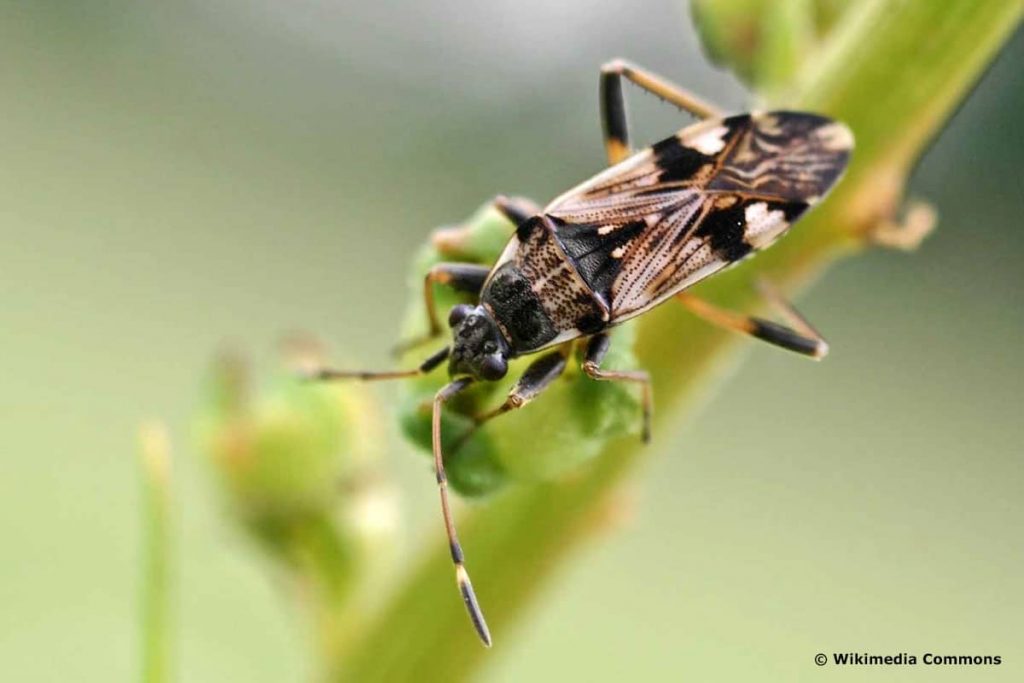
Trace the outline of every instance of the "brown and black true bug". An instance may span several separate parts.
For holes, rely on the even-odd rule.
[[[468,576],[449,505],[440,434],[442,405],[476,381],[497,381],[506,375],[509,359],[553,348],[529,365],[500,407],[477,418],[479,423],[521,407],[539,395],[566,367],[572,342],[587,339],[583,372],[594,380],[637,382],[642,389],[643,437],[649,439],[651,410],[650,379],[645,371],[603,371],[600,365],[609,348],[607,330],[675,296],[704,319],[799,353],[821,359],[828,347],[814,329],[777,294],[768,293],[794,327],[725,311],[683,292],[692,285],[774,242],[835,184],[847,165],[854,136],[845,125],[811,113],[780,111],[723,117],[717,110],[660,78],[623,61],[613,61],[601,69],[601,111],[609,169],[561,195],[541,210],[522,200],[497,199],[495,204],[518,228],[493,267],[448,263],[435,266],[426,276],[424,293],[431,329],[423,341],[442,334],[431,290],[437,283],[479,296],[477,305],[455,305],[448,318],[454,341],[413,370],[384,372],[318,371],[320,379],[357,378],[366,380],[408,377],[430,372],[447,360],[451,382],[438,391],[433,401],[432,432],[433,455],[444,520],[459,588],[476,630],[487,646],[492,641]],[[703,120],[634,155],[629,146],[622,77]]]

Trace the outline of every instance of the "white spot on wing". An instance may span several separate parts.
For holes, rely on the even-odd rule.
[[[619,259],[625,254],[625,249],[623,246],[619,246],[611,252],[612,258]]]
[[[778,117],[772,114],[756,113],[751,116],[756,123],[759,131],[765,134],[773,136],[777,136],[783,133]]]
[[[725,137],[729,131],[728,127],[720,125],[703,132],[694,138],[686,142],[686,146],[696,150],[705,155],[712,155],[717,153],[723,149],[725,145]]]
[[[848,127],[841,123],[833,122],[817,129],[816,135],[825,149],[832,151],[844,151],[852,149],[854,145],[854,138],[852,133]]]
[[[758,202],[745,207],[745,219],[746,225],[744,234],[745,240],[755,248],[763,248],[776,239],[788,226],[783,211],[779,210],[769,211],[766,202]]]

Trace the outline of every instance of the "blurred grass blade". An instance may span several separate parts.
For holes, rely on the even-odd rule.
[[[139,433],[139,453],[141,462],[144,547],[141,611],[142,663],[141,680],[145,683],[168,683],[171,675],[170,585],[171,581],[171,460],[169,438],[163,424],[154,422],[142,426]]]

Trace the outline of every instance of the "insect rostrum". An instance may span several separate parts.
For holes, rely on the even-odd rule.
[[[583,373],[593,380],[631,383],[639,386],[644,417],[643,438],[650,438],[651,379],[643,370],[611,371],[602,368],[613,328],[673,297],[710,322],[814,358],[824,357],[828,345],[808,323],[767,284],[765,292],[793,327],[719,309],[685,291],[699,281],[772,244],[837,182],[849,159],[854,137],[844,125],[814,114],[787,111],[721,116],[716,110],[656,76],[619,60],[603,67],[601,75],[601,113],[610,168],[539,208],[526,202],[497,198],[494,205],[518,227],[493,266],[449,262],[435,265],[425,277],[424,297],[430,324],[428,335],[404,345],[410,348],[442,334],[432,288],[438,283],[475,296],[476,304],[459,304],[448,315],[453,342],[411,370],[381,372],[319,371],[317,378],[389,379],[427,374],[446,362],[451,381],[436,393],[432,403],[431,441],[444,521],[460,590],[476,630],[486,645],[492,641],[468,576],[450,508],[441,433],[443,405],[474,383],[503,379],[510,359],[537,354],[500,406],[475,417],[476,426],[530,403],[565,371],[575,344],[584,347]],[[623,77],[704,120],[637,153],[631,151],[621,84]]]

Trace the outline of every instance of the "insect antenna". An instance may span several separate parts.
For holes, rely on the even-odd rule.
[[[441,413],[444,403],[474,382],[471,378],[460,378],[451,382],[438,391],[433,402],[432,425],[432,446],[436,477],[441,503],[442,513],[459,590],[474,627],[485,646],[490,647],[492,643],[491,636],[464,563],[464,555],[457,534],[449,502],[447,480],[444,467],[441,440]]]
[[[451,349],[446,346],[422,362],[418,367],[405,370],[373,371],[359,371],[341,370],[330,368],[316,368],[307,372],[306,377],[311,380],[322,380],[320,381],[354,379],[358,380],[369,381],[410,378],[428,373],[437,367],[447,359]]]
[[[464,555],[458,539],[450,504],[441,441],[441,413],[443,405],[451,398],[472,384],[473,378],[463,377],[450,382],[439,390],[433,400],[432,425],[432,447],[437,485],[439,492],[443,519],[455,571],[458,588],[475,629],[485,646],[490,647],[493,641],[465,566]],[[449,347],[445,347],[427,359],[416,368],[405,370],[381,371],[352,371],[320,368],[306,374],[310,380],[347,380],[351,379],[369,381],[412,377],[429,372],[446,360],[450,352]]]

